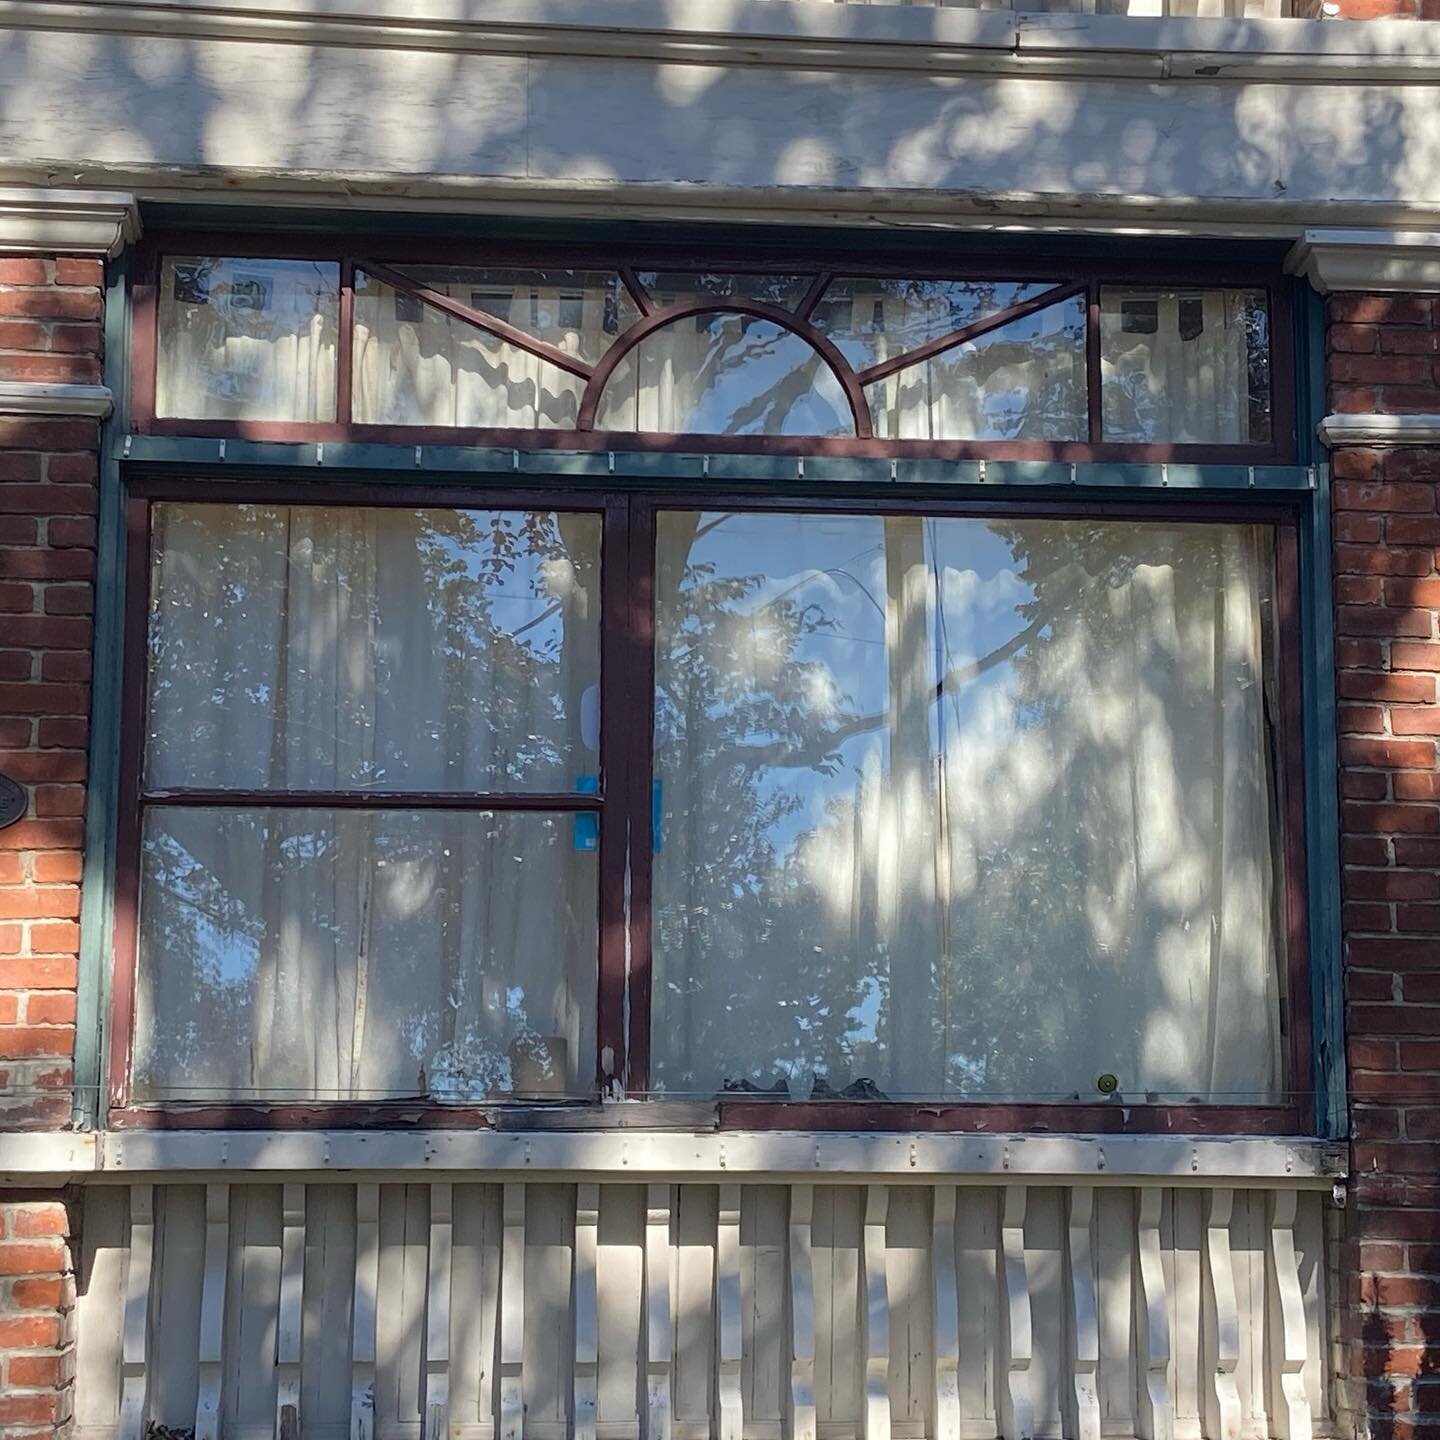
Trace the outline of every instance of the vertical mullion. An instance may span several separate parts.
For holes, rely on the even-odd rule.
[[[652,962],[651,908],[654,828],[653,797],[654,674],[656,533],[654,504],[635,497],[629,504],[629,559],[627,633],[631,685],[629,723],[625,728],[629,774],[627,816],[629,836],[628,934],[629,952],[628,991],[629,1013],[626,1089],[632,1096],[644,1096],[650,1089]]]
[[[132,498],[126,504],[126,569],[123,634],[119,796],[118,801],[114,916],[112,927],[114,965],[109,1036],[109,1085],[111,1105],[122,1105],[128,1100],[133,1042],[133,1014],[138,962],[138,916],[142,814],[140,800],[143,772],[150,588],[150,501]]]
[[[626,738],[631,726],[627,723],[631,692],[629,642],[629,566],[628,507],[624,497],[606,496],[601,557],[601,653],[600,760],[602,804],[599,819],[599,930],[596,1027],[597,1040],[596,1081],[602,1093],[608,1093],[617,1082],[623,1085],[627,1062],[625,1000],[627,961],[627,910],[629,754]]]
[[[1101,300],[1099,279],[1093,278],[1087,283],[1086,368],[1088,439],[1092,445],[1101,444],[1103,438],[1102,409],[1101,338]]]
[[[336,371],[336,420],[339,425],[349,426],[352,422],[353,363],[354,343],[354,286],[355,268],[352,260],[347,257],[341,260],[340,277]]]

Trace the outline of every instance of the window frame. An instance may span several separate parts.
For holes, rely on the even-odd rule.
[[[1306,869],[1299,497],[1257,500],[1157,497],[1070,499],[1046,494],[960,497],[917,486],[821,486],[799,480],[783,489],[565,485],[508,489],[496,480],[410,484],[283,472],[236,477],[201,471],[178,475],[137,467],[128,472],[120,782],[110,1025],[109,1123],[116,1128],[312,1128],[403,1123],[424,1128],[471,1128],[544,1119],[548,1125],[662,1123],[668,1113],[695,1124],[703,1113],[722,1130],[1087,1131],[1098,1133],[1295,1134],[1314,1126],[1312,1010]],[[647,1099],[650,1024],[651,778],[653,754],[655,517],[659,510],[696,508],[826,514],[904,514],[964,518],[1168,520],[1269,525],[1274,537],[1278,712],[1276,764],[1285,947],[1284,1075],[1288,1089],[1278,1104],[1264,1106],[950,1101],[772,1101],[723,1096],[697,1103]],[[269,1103],[252,1101],[133,1104],[130,1093],[143,811],[141,791],[147,690],[151,506],[162,502],[583,511],[602,514],[600,793],[596,796],[468,795],[467,808],[591,811],[600,814],[596,1034],[597,1093],[617,1077],[642,1110],[584,1101],[532,1105],[504,1100],[462,1106],[432,1101]],[[414,808],[415,793],[366,794],[363,801],[393,809]],[[442,797],[423,795],[424,805],[437,809]],[[258,793],[235,791],[230,804]]]
[[[576,451],[692,452],[699,445],[715,453],[921,459],[1265,465],[1294,463],[1298,450],[1292,293],[1275,267],[1251,263],[1067,257],[1061,253],[955,259],[922,253],[895,260],[855,262],[852,250],[808,246],[797,263],[795,249],[763,237],[741,252],[717,247],[497,243],[483,240],[413,241],[388,238],[358,243],[266,233],[171,232],[147,236],[137,247],[132,295],[131,426],[140,435],[288,442],[471,445]],[[702,301],[659,312],[641,304],[641,316],[588,369],[595,377],[575,429],[437,427],[357,424],[350,419],[355,272],[407,264],[449,264],[479,267],[604,269],[617,271],[634,298],[637,269],[708,270],[740,274],[802,273],[816,277],[795,313],[750,300]],[[1085,297],[1088,439],[1081,441],[883,439],[867,433],[863,375],[895,369],[887,360],[858,372],[839,358],[833,343],[808,323],[826,277],[1046,282],[1054,292],[1038,298],[1047,307],[1079,293]],[[333,422],[198,420],[156,415],[160,272],[164,257],[192,254],[238,259],[292,259],[333,262],[340,270],[336,362],[337,416]],[[1149,289],[1227,287],[1262,290],[1268,307],[1271,428],[1268,442],[1187,444],[1106,442],[1101,437],[1102,410],[1100,287],[1111,285]],[[597,430],[589,428],[604,381],[644,338],[674,319],[717,312],[748,314],[774,322],[812,342],[856,408],[856,437],[722,435]],[[514,332],[530,353],[545,355],[545,343]],[[907,364],[943,345],[934,341],[915,347]],[[448,300],[440,307],[455,317],[469,308]],[[419,296],[426,286],[407,281],[408,292]],[[994,317],[962,331],[991,329]],[[513,328],[491,323],[492,334]]]

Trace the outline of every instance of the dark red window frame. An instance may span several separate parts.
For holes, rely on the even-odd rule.
[[[285,804],[284,792],[141,791],[148,646],[150,506],[158,501],[566,510],[601,514],[601,789],[599,795],[306,793],[306,803],[421,808],[592,810],[600,814],[596,1088],[622,1076],[632,1099],[648,1096],[651,952],[651,803],[655,532],[657,510],[696,507],[795,513],[904,513],[940,516],[1225,521],[1270,525],[1274,533],[1280,706],[1278,782],[1280,791],[1287,982],[1285,1027],[1287,1096],[1272,1106],[850,1101],[782,1102],[716,1097],[715,1122],[723,1128],[1295,1134],[1312,1126],[1311,1031],[1306,892],[1297,509],[1284,503],[1098,501],[939,498],[914,492],[867,491],[826,494],[812,485],[783,493],[637,490],[506,489],[481,485],[391,485],[305,478],[164,477],[138,472],[129,475],[121,788],[118,827],[114,976],[110,1021],[109,1121],[114,1127],[329,1127],[355,1124],[463,1128],[493,1125],[504,1104],[459,1107],[414,1100],[373,1103],[132,1105],[130,1086],[143,809],[150,805]],[[594,1104],[547,1108],[552,1123],[566,1109],[595,1124]]]
[[[1018,257],[947,261],[939,255],[886,263],[857,258],[851,250],[793,250],[761,239],[741,253],[710,248],[536,245],[378,240],[357,245],[305,238],[199,232],[149,236],[138,248],[133,288],[132,427],[140,434],[279,441],[471,445],[588,451],[690,452],[699,444],[712,452],[907,458],[1088,462],[1280,464],[1293,462],[1296,453],[1291,288],[1272,268],[1230,263]],[[463,321],[480,318],[469,307],[400,274],[394,266],[432,263],[519,268],[598,268],[618,272],[642,315],[596,363],[581,361],[487,316],[483,327],[588,380],[576,430],[361,425],[350,420],[354,278],[358,269]],[[328,261],[340,267],[336,421],[325,423],[199,420],[156,416],[155,410],[160,268],[165,255],[188,255]],[[1110,443],[1101,439],[1100,292],[1102,285],[1255,288],[1266,292],[1269,317],[1271,440],[1222,445]],[[746,314],[771,321],[807,340],[828,365],[848,397],[857,424],[855,437],[739,436],[600,431],[593,428],[600,392],[616,365],[649,334],[677,319],[720,312]],[[884,440],[872,436],[864,385],[1021,316],[1077,296],[1085,296],[1088,438],[1084,441]],[[855,371],[809,319],[831,277],[1025,281],[1048,284],[1046,293],[889,360]],[[807,273],[817,277],[794,312],[744,299],[705,301],[656,312],[633,276],[641,268],[738,273]]]

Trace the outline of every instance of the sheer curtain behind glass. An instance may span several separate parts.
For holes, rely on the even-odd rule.
[[[559,1094],[587,1088],[594,1064],[595,862],[564,815],[445,810],[153,806],[146,817],[135,1070],[139,1097],[264,1093],[323,1099],[429,1093],[458,1100],[517,1090]],[[147,788],[502,792],[571,790],[597,764],[583,716],[598,678],[599,523],[595,516],[521,512],[162,505],[155,512]]]
[[[726,1087],[822,1096],[1097,1098],[1096,1077],[1114,1073],[1126,1100],[1271,1101],[1279,1087],[1279,941],[1274,918],[1272,779],[1267,770],[1268,533],[1246,527],[900,517],[668,513],[658,528],[657,773],[661,786],[661,846],[655,858],[654,1076],[667,1091],[709,1093]]]

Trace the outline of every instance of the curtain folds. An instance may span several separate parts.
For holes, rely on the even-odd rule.
[[[663,845],[655,860],[654,1055],[664,1088],[706,1094],[727,1085],[796,1094],[879,1091],[893,1098],[1098,1098],[1098,1077],[1114,1074],[1125,1099],[1271,1101],[1279,1077],[1279,970],[1264,681],[1268,656],[1268,562],[1261,533],[1240,527],[854,517],[662,516],[656,685],[664,703],[656,763],[663,794]]]

